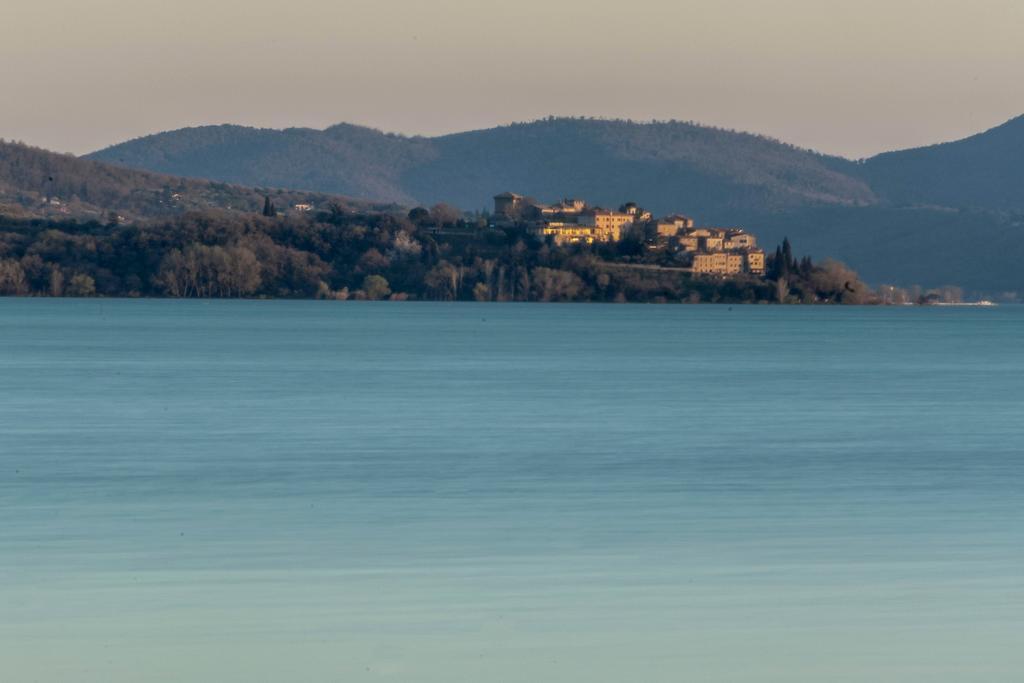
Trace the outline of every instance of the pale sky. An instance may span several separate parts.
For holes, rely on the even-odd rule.
[[[1017,0],[569,0],[174,0],[0,0],[0,137],[79,154],[136,136],[193,125],[231,123],[268,127],[325,126],[345,121],[408,134],[437,134],[532,119],[552,114],[688,120],[763,133],[822,151],[854,157],[963,137],[1024,113],[1024,2]]]

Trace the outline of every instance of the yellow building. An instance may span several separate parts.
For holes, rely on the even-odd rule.
[[[596,228],[598,241],[619,241],[625,228],[633,224],[634,217],[630,214],[606,210],[596,210],[579,215],[578,225]]]
[[[763,275],[765,272],[765,252],[759,249],[752,249],[746,252],[746,268],[748,272],[758,275]]]
[[[567,198],[556,204],[550,205],[536,205],[536,210],[539,215],[543,217],[549,217],[559,215],[573,216],[582,212],[586,209],[586,201],[578,199]]]
[[[680,233],[679,241],[685,251],[696,251],[709,252],[722,250],[724,246],[725,234],[723,230],[712,228],[684,228]]]
[[[662,220],[673,224],[682,229],[690,229],[694,228],[695,222],[693,218],[679,214],[674,214]]]
[[[659,236],[666,237],[672,237],[677,235],[682,231],[688,230],[694,228],[694,220],[691,218],[676,214],[678,215],[669,216],[658,220],[655,225],[656,232]]]
[[[691,236],[685,236],[677,238],[682,249],[687,252],[696,252],[700,247],[700,238]]]
[[[756,247],[756,238],[743,230],[735,229],[707,228],[684,228],[679,231],[678,242],[683,250],[689,252],[744,251]]]
[[[763,251],[755,249],[747,251],[724,251],[695,253],[692,257],[692,269],[695,274],[728,275],[733,275],[745,272],[757,275],[763,275],[765,271],[765,255]]]
[[[592,244],[599,241],[609,241],[603,238],[595,226],[585,226],[577,223],[550,221],[539,225],[534,231],[536,235],[544,237],[550,237],[555,245],[576,244]]]
[[[724,249],[724,237],[719,234],[714,234],[700,239],[701,248],[705,251],[711,252],[714,251],[718,251]]]
[[[662,221],[658,220],[655,225],[656,234],[661,237],[673,237],[678,233],[679,229],[674,223]]]
[[[726,231],[723,249],[730,250],[751,249],[756,247],[756,238],[752,235],[742,230],[736,229]]]
[[[651,221],[652,217],[651,212],[642,209],[634,202],[628,202],[620,208],[619,212],[628,214],[632,217],[634,223]]]
[[[703,274],[732,275],[742,273],[744,264],[744,256],[738,253],[720,252],[710,253],[697,253],[693,255],[692,269],[694,273]]]

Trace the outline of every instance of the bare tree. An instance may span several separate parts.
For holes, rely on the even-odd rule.
[[[24,270],[19,262],[13,259],[2,259],[0,262],[0,295],[22,295],[28,293],[28,283]]]

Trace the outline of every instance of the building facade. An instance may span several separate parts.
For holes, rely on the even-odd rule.
[[[629,214],[606,210],[596,209],[579,214],[578,222],[581,226],[594,227],[600,237],[599,241],[621,241],[625,229],[633,225],[635,216]]]
[[[729,275],[743,273],[744,258],[742,254],[721,251],[697,253],[693,255],[692,266],[694,274],[708,274]]]
[[[554,244],[559,246],[571,244],[592,244],[596,242],[609,241],[603,238],[596,227],[586,226],[575,223],[568,223],[556,221],[549,221],[540,224],[531,231],[541,238],[549,238]]]

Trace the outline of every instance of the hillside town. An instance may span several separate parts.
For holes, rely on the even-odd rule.
[[[544,204],[513,192],[505,192],[495,196],[492,222],[497,227],[518,227],[557,246],[619,242],[631,233],[641,235],[651,250],[666,250],[675,255],[680,266],[698,275],[726,276],[747,273],[760,276],[765,274],[765,252],[757,247],[755,236],[739,228],[696,227],[693,219],[680,214],[656,218],[633,202],[628,202],[616,210],[592,207],[580,199],[565,199],[555,204]]]

